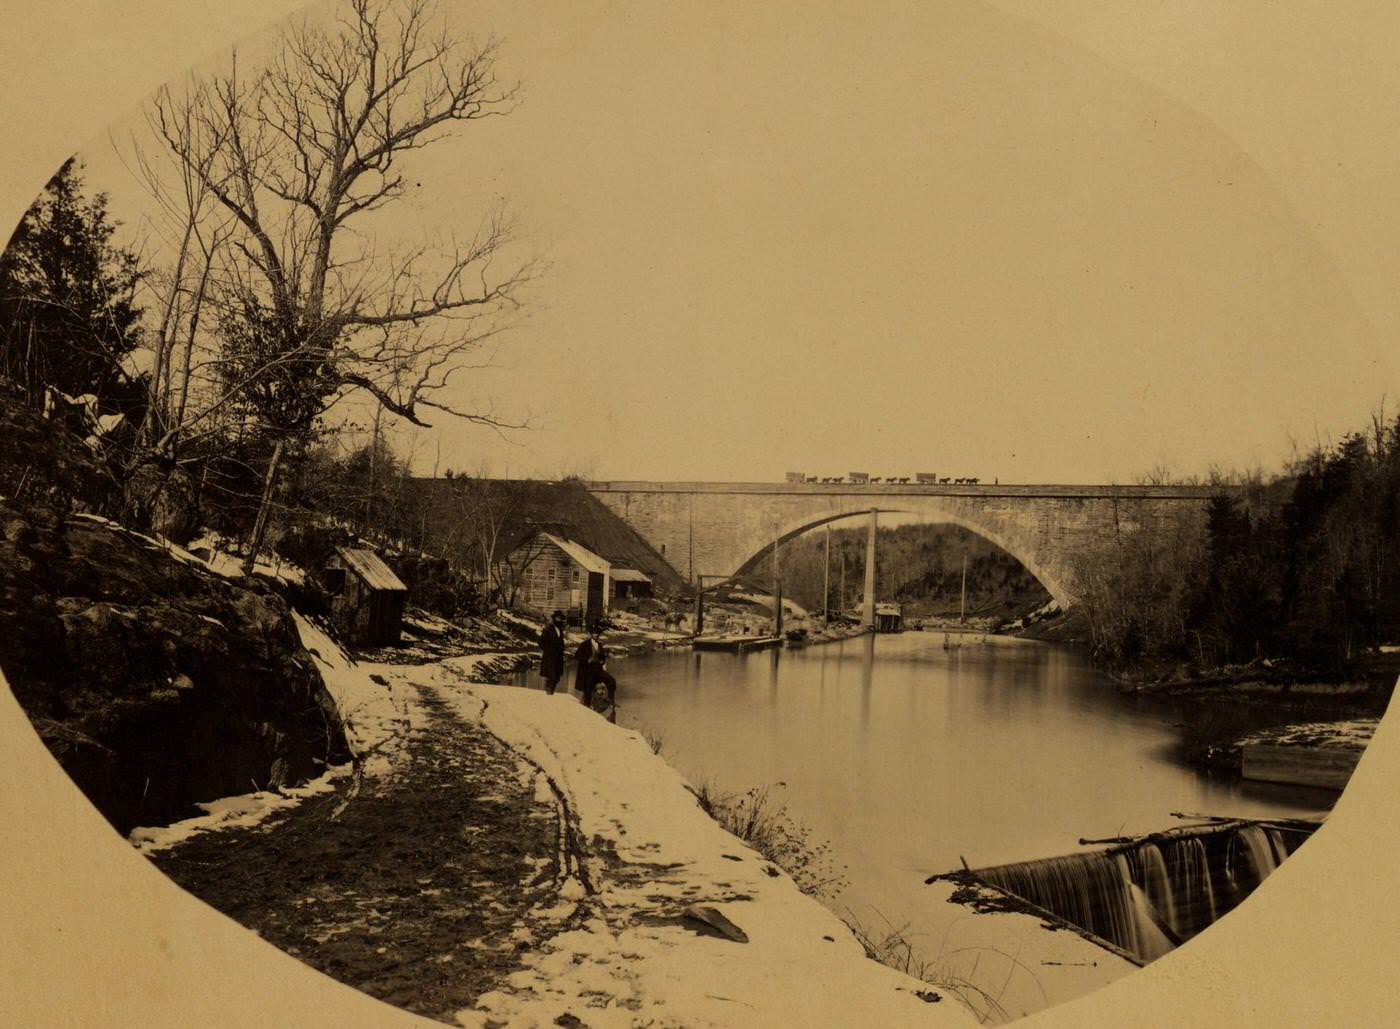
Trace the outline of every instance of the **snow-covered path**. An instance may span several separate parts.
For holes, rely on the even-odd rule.
[[[566,805],[581,859],[577,880],[553,915],[579,926],[549,938],[523,959],[524,968],[457,1018],[467,1025],[632,1027],[637,1026],[970,1026],[978,1023],[954,997],[870,960],[841,919],[798,890],[788,876],[726,832],[702,811],[681,777],[653,753],[640,734],[610,725],[567,695],[464,683],[449,661],[435,669],[436,695],[504,741],[541,770]],[[686,913],[698,907],[720,913],[743,932],[746,943],[727,938]]]
[[[415,666],[354,663],[313,625],[297,622],[340,709],[360,768],[358,778],[339,768],[290,797],[261,794],[208,805],[210,815],[161,830],[137,830],[132,840],[198,895],[334,977],[411,1010],[477,1027],[911,1026],[972,1026],[979,1023],[954,995],[869,960],[847,925],[706,815],[681,777],[635,732],[612,725],[564,692],[557,695],[472,681],[489,674],[490,656],[461,657]],[[519,845],[510,843],[509,818],[519,818]],[[288,884],[276,869],[299,868]]]

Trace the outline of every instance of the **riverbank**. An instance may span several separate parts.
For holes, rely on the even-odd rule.
[[[1079,839],[1150,833],[1173,823],[1172,811],[1224,813],[1250,817],[1297,817],[1325,807],[1330,799],[1287,789],[1245,788],[1232,779],[1202,776],[1179,759],[1175,709],[1122,696],[1076,650],[1000,636],[964,636],[946,649],[942,632],[904,632],[756,655],[657,653],[619,666],[619,722],[658,742],[663,756],[690,781],[730,795],[771,786],[769,799],[816,840],[846,885],[828,898],[833,910],[878,934],[897,931],[914,946],[912,957],[944,982],[960,980],[987,994],[983,1009],[1018,1016],[1079,996],[1132,970],[1073,934],[1047,932],[1035,917],[1009,914],[972,917],[926,877],[962,867],[983,867],[1073,852]]]
[[[1344,703],[1368,699],[1381,711],[1400,673],[1400,646],[1383,646],[1333,667],[1320,667],[1281,657],[1260,656],[1246,663],[1221,665],[1201,664],[1190,660],[1142,661],[1114,667],[1094,657],[1095,662],[1123,693],[1145,696],[1202,696],[1248,698],[1315,699],[1335,698]],[[1020,638],[1079,646],[1092,653],[1090,623],[1082,607],[1073,607],[1065,611],[1055,611],[1009,633]]]
[[[568,697],[475,682],[492,658],[477,654],[412,665],[351,662],[314,625],[298,625],[342,711],[357,761],[289,799],[264,795],[262,810],[133,834],[162,869],[197,895],[314,967],[387,1001],[438,1019],[473,1026],[711,1026],[796,1024],[970,1026],[977,1021],[952,995],[869,960],[849,929],[787,876],[705,816],[682,777],[653,753],[641,734],[608,724]],[[240,805],[215,806],[226,816]]]
[[[1262,659],[1242,665],[1203,669],[1182,666],[1167,671],[1139,670],[1110,673],[1121,691],[1142,696],[1208,697],[1214,699],[1268,699],[1315,702],[1331,700],[1346,704],[1369,704],[1379,712],[1384,709],[1400,671],[1400,655],[1378,654],[1373,657],[1353,662],[1349,667],[1325,671],[1297,667],[1284,660]]]

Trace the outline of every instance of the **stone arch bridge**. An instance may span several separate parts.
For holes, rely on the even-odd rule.
[[[1064,608],[1075,601],[1072,569],[1076,557],[1123,532],[1154,532],[1175,538],[1181,532],[1203,532],[1208,502],[1222,491],[1219,487],[1169,486],[665,482],[613,481],[586,483],[589,492],[629,524],[691,583],[697,575],[729,575],[737,572],[768,547],[825,524],[877,512],[906,514],[957,524],[993,542],[1022,563]]]

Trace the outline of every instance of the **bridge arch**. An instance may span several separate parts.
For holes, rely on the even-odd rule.
[[[793,520],[779,528],[771,538],[761,543],[735,569],[736,576],[759,562],[771,549],[775,541],[781,545],[814,529],[840,521],[866,519],[873,508],[878,515],[897,514],[913,515],[932,523],[946,523],[956,525],[992,543],[1020,563],[1046,590],[1062,609],[1071,606],[1072,595],[1062,575],[1044,566],[1030,548],[1008,538],[981,520],[970,518],[946,509],[919,510],[916,505],[902,505],[898,507],[879,507],[828,512],[816,517],[807,516]],[[877,549],[877,568],[880,561]]]
[[[589,482],[587,489],[659,552],[683,578],[693,583],[701,574],[731,575],[775,541],[871,510],[908,514],[959,525],[1004,549],[1041,582],[1063,609],[1074,605],[1077,561],[1128,533],[1149,532],[1171,542],[1205,532],[1207,506],[1222,491],[1217,487],[1009,484],[631,482]]]

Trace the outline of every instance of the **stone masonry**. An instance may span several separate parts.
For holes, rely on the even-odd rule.
[[[1164,486],[751,483],[611,481],[587,483],[587,488],[661,553],[688,582],[698,574],[728,575],[739,571],[766,548],[824,524],[867,514],[872,508],[883,514],[903,513],[958,524],[992,541],[1025,565],[1063,608],[1074,602],[1073,567],[1076,557],[1121,532],[1203,530],[1208,501],[1221,491],[1216,487]]]

